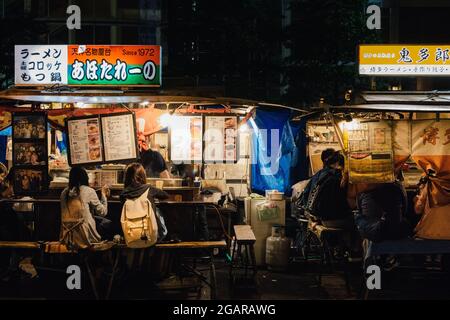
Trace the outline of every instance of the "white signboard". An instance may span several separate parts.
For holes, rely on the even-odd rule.
[[[15,45],[15,85],[42,85],[67,84],[67,45]]]

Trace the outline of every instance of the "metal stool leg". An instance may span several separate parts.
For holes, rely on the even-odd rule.
[[[96,300],[99,300],[99,297],[96,284],[95,278],[92,272],[90,267],[88,255],[84,257],[84,262],[87,270],[91,285],[93,291],[95,296]]]
[[[113,263],[112,272],[110,278],[106,295],[105,299],[108,300],[110,296],[112,289],[114,278],[117,271],[117,268],[120,256],[120,250],[118,249],[116,253],[115,259]]]

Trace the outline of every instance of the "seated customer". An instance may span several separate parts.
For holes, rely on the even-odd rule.
[[[2,203],[0,206],[1,217],[0,222],[0,240],[7,240],[11,241],[14,240],[18,240],[19,232],[19,222],[16,215],[13,210],[11,204]],[[0,199],[7,199],[12,198],[13,194],[13,187],[12,174],[9,174],[1,180],[0,185]]]
[[[427,187],[429,179],[428,177],[421,179],[419,186],[419,194],[414,199],[414,210],[417,214],[421,214],[422,216],[415,228],[415,236],[424,239],[429,239],[450,240],[450,204],[442,206],[430,206],[429,191]]]
[[[363,238],[376,242],[380,242],[386,240],[395,240],[405,238],[411,234],[411,229],[404,219],[404,215],[407,209],[407,202],[406,193],[403,187],[400,183],[396,182],[377,185],[373,188],[360,193],[358,197],[358,204],[359,212],[355,217],[355,222],[360,233]]]
[[[331,148],[323,151],[321,156],[324,167],[313,176],[303,192],[301,203],[307,212],[320,219],[320,221],[325,227],[336,228],[353,229],[353,218],[346,199],[346,191],[342,184],[342,172],[344,165],[344,157],[337,151]]]
[[[109,191],[105,185],[101,190],[101,199],[99,199],[95,190],[89,187],[88,179],[88,175],[85,169],[81,167],[73,167],[70,172],[69,177],[69,186],[61,193],[61,228],[60,241],[67,245],[81,248],[85,248],[104,239],[111,239],[111,221],[105,218],[107,211],[107,195]]]
[[[167,230],[162,216],[158,209],[156,208],[154,198],[163,200],[168,198],[170,196],[162,190],[158,189],[146,184],[146,172],[144,168],[141,164],[137,163],[132,163],[125,168],[124,185],[124,189],[120,196],[121,201],[123,205],[127,199],[134,199],[139,197],[149,189],[148,198],[151,204],[156,215],[156,220],[158,224],[158,241],[160,241],[164,238],[167,233]]]

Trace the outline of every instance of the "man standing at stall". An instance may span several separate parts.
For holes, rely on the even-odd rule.
[[[157,151],[152,150],[148,145],[145,139],[145,135],[140,135],[138,139],[139,143],[140,155],[141,162],[146,171],[147,177],[154,178],[171,178],[171,177],[164,159],[161,154]]]

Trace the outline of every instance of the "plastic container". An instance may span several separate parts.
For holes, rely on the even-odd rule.
[[[278,200],[283,200],[284,198],[284,193],[277,190],[266,190],[266,199],[271,201]]]

